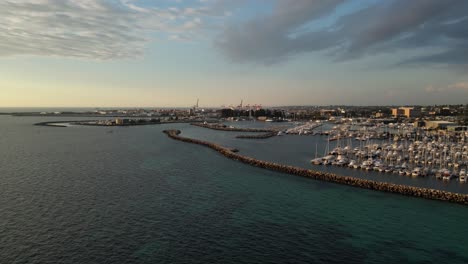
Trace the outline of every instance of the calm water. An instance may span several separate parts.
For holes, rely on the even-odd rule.
[[[394,195],[316,181],[255,168],[226,159],[209,149],[168,139],[161,131],[168,128],[181,128],[185,135],[207,135],[188,125],[165,125],[121,128],[81,127],[59,128],[35,127],[30,124],[51,119],[0,116],[0,263],[393,263],[397,262],[428,263],[468,263],[468,207],[459,205]],[[233,138],[236,133],[212,133],[211,139],[229,144],[247,144]],[[276,150],[264,155],[287,161],[294,151],[279,144]],[[272,145],[268,139],[240,150],[255,155],[261,155],[261,145]],[[293,142],[290,148],[304,151]],[[272,138],[281,142],[285,137]]]

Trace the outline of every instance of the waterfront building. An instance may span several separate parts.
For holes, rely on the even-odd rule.
[[[462,131],[468,131],[468,126],[459,126],[453,125],[455,126],[448,126],[447,129],[449,131],[459,132]]]
[[[115,124],[118,125],[123,125],[124,123],[123,119],[118,118],[118,119],[115,120]]]
[[[395,117],[404,116],[408,118],[417,117],[420,115],[420,111],[416,109],[413,107],[400,107],[398,108],[392,108],[392,116]]]
[[[456,126],[457,125],[453,122],[445,121],[431,120],[433,121],[426,121],[425,124],[425,128],[430,129],[447,129],[447,128],[452,126]]]
[[[426,122],[421,120],[417,120],[419,121],[415,121],[413,124],[415,128],[422,128],[426,127]]]
[[[385,117],[385,114],[381,112],[377,112],[375,115],[376,118],[380,118]]]

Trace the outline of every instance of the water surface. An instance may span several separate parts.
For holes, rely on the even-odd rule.
[[[198,130],[185,124],[112,128],[78,126],[69,128],[37,127],[30,125],[51,118],[0,116],[0,263],[390,263],[401,262],[424,263],[467,263],[468,207],[460,205],[383,193],[297,177],[252,167],[227,159],[210,149],[169,139],[160,131],[170,128],[177,128],[192,136]],[[225,143],[239,142],[230,135],[214,133],[210,137],[215,140],[225,136]],[[275,153],[285,160],[289,158],[279,148]],[[256,148],[270,143],[265,141],[257,143]],[[283,141],[286,137],[278,137],[272,140]]]

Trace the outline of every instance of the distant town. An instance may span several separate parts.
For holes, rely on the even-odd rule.
[[[468,164],[468,105],[398,106],[300,106],[265,107],[258,105],[244,105],[242,101],[237,107],[201,108],[197,102],[194,106],[185,108],[119,109],[100,109],[78,112],[50,112],[8,113],[15,116],[74,117],[72,121],[55,120],[34,124],[40,126],[68,127],[77,125],[89,126],[118,127],[186,123],[206,129],[224,131],[247,132],[235,136],[241,140],[262,140],[283,135],[316,136],[322,139],[320,144],[316,141],[315,151],[310,163],[314,166],[335,166],[377,172],[388,175],[393,174],[415,177],[433,177],[438,180],[448,181],[455,179],[461,183],[468,182],[467,170]],[[238,149],[226,149],[213,143],[180,137],[180,130],[164,130],[169,137],[179,140],[209,146],[234,159],[257,164],[266,167],[289,171],[281,167],[235,154]],[[456,194],[451,200],[464,203]],[[399,189],[394,192],[408,194],[407,189]],[[437,199],[447,199],[444,195],[433,196]],[[414,193],[418,196],[419,191],[410,189],[410,193]],[[360,182],[359,186],[366,186],[367,182]],[[111,128],[107,133],[113,133]],[[430,191],[426,194],[432,196]]]
[[[412,123],[416,127],[428,129],[437,129],[459,131],[466,131],[468,123],[468,105],[445,105],[423,106],[300,106],[264,107],[257,105],[245,105],[241,104],[236,107],[205,108],[199,107],[197,102],[196,106],[184,108],[125,109],[97,109],[92,111],[80,112],[32,112],[2,113],[17,116],[51,116],[74,117],[99,117],[99,119],[91,122],[96,125],[117,126],[155,124],[162,122],[194,122],[198,121],[209,122],[215,122],[224,120],[235,121],[253,120],[257,121],[272,122],[326,120],[341,123],[349,122],[362,123],[366,122],[387,124],[392,123]]]

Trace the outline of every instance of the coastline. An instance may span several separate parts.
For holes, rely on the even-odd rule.
[[[68,126],[60,125],[54,125],[56,124],[67,123],[75,125],[85,126],[89,126],[110,127],[123,127],[134,126],[153,125],[168,124],[187,123],[191,123],[195,121],[182,121],[166,122],[168,121],[160,122],[152,122],[138,123],[113,125],[95,124],[87,123],[90,122],[94,122],[97,120],[81,120],[79,121],[49,121],[45,122],[35,123],[34,126],[58,127],[66,127]]]
[[[334,174],[315,171],[313,170],[278,164],[276,163],[259,160],[239,154],[228,148],[209,142],[180,136],[181,130],[164,130],[163,132],[173,139],[189,143],[196,144],[211,148],[226,157],[253,166],[280,172],[314,179],[346,185],[367,189],[391,193],[401,194],[402,195],[449,202],[468,205],[468,195],[465,194],[455,193],[439,190],[409,186],[369,180],[346,176],[341,176]]]

